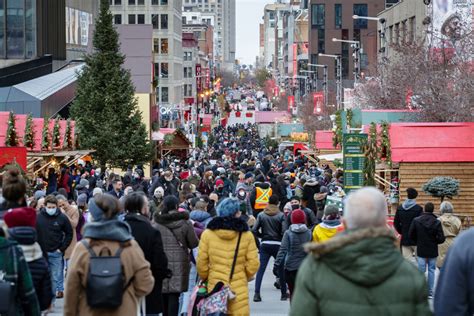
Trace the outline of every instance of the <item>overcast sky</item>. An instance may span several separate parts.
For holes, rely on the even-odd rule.
[[[277,2],[273,0],[236,0],[237,14],[236,37],[237,35],[237,49],[236,58],[241,60],[243,64],[255,64],[255,58],[259,53],[259,24],[263,22],[262,18],[264,14],[263,9],[266,4]]]

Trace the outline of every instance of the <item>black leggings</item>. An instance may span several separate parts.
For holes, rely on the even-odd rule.
[[[179,301],[180,293],[165,293],[167,294],[162,294],[163,300],[163,316],[178,316],[179,312]]]
[[[296,278],[297,272],[299,270],[294,270],[290,271],[285,269],[285,280],[288,286],[288,287],[290,294],[290,301],[292,296],[293,295]]]

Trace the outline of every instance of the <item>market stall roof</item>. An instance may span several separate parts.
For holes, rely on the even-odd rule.
[[[290,122],[291,117],[287,111],[256,111],[255,114],[255,123],[273,123],[282,122],[286,123]]]
[[[392,123],[390,126],[390,140],[392,151],[392,162],[474,162],[474,123]],[[364,131],[368,130],[368,126],[364,126]]]
[[[333,147],[333,140],[334,132],[330,130],[319,130],[315,132],[315,134],[316,148],[322,150],[335,150],[340,149],[340,145],[336,148]]]
[[[155,132],[152,133],[152,140],[154,141],[163,142],[165,138],[166,135],[170,135],[173,134],[180,139],[174,143],[176,144],[169,145],[165,145],[162,147],[177,149],[185,149],[189,148],[192,144],[187,137],[182,131],[178,129],[168,128],[160,128],[159,131]]]

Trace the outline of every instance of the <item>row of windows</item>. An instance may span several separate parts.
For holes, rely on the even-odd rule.
[[[185,3],[209,3],[209,0],[185,0]],[[218,0],[218,3],[222,3],[222,0]]]
[[[158,29],[167,30],[168,28],[168,14],[152,14],[151,17],[151,24],[153,25],[153,29]],[[129,14],[128,17],[128,24],[145,24],[145,15],[143,14]],[[114,15],[114,24],[122,24],[122,16],[121,14],[118,14]]]
[[[154,38],[153,41],[153,52],[157,54],[167,55],[169,52],[169,42],[167,38]]]
[[[311,22],[312,28],[325,28],[326,24],[326,4],[311,4]],[[342,4],[334,4],[334,17],[335,15],[334,25],[336,29],[342,29]],[[368,4],[353,4],[353,15],[368,16]],[[368,21],[364,19],[354,19],[353,22],[354,29],[366,29],[368,26]]]
[[[388,35],[390,44],[396,44],[411,43],[415,41],[416,31],[416,21],[415,17],[408,19],[396,24],[389,27],[389,33]]]
[[[128,1],[128,5],[145,5],[145,1],[147,0],[123,0],[123,3],[127,3]],[[151,1],[151,5],[168,5],[168,0],[149,0]],[[122,0],[109,0],[109,4],[112,5],[122,5]]]

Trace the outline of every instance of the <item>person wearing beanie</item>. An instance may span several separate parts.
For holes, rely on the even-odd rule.
[[[409,238],[414,241],[416,246],[417,263],[419,271],[425,274],[428,269],[428,277],[429,297],[433,296],[434,285],[435,277],[436,263],[439,252],[438,251],[438,245],[444,243],[445,238],[441,221],[433,214],[434,206],[432,203],[425,203],[424,213],[418,217],[415,218],[412,223],[409,230]]]
[[[222,200],[223,198],[228,197],[228,196],[229,195],[225,196],[224,186],[224,182],[222,179],[218,178],[215,183],[215,189],[213,193],[217,194],[218,196],[218,201]]]
[[[337,234],[344,231],[344,227],[342,222],[341,222],[339,210],[336,206],[332,205],[327,205],[324,210],[323,221],[314,228],[313,233],[313,241],[320,243],[332,238]]]
[[[30,271],[40,310],[43,311],[48,309],[51,305],[53,299],[51,277],[47,261],[44,256],[40,246],[36,240],[36,210],[32,208],[25,208],[10,209],[5,215],[4,219],[8,229],[9,239],[18,243],[23,252],[24,258]]]
[[[306,253],[303,246],[306,243],[311,241],[311,233],[306,224],[306,215],[304,211],[300,209],[292,210],[291,217],[291,221],[292,223],[288,230],[285,231],[280,248],[277,255],[274,265],[274,271],[278,271],[282,266],[284,269],[284,279],[287,283],[290,294],[290,301],[294,291],[294,287],[297,273],[300,266],[306,256]]]
[[[280,247],[282,238],[286,228],[286,223],[284,213],[280,211],[278,204],[279,200],[277,196],[271,196],[269,200],[269,204],[263,211],[258,214],[256,222],[252,229],[255,235],[259,238],[261,238],[260,249],[260,267],[257,274],[255,287],[254,302],[258,302],[262,301],[260,293],[261,285],[267,265],[271,257],[276,258]],[[284,273],[283,266],[280,266],[280,270],[275,274],[280,280],[281,300],[287,300],[287,291],[286,284],[284,280]]]
[[[92,197],[95,197],[100,194],[103,194],[103,190],[101,188],[97,187],[93,189],[92,193]]]
[[[306,216],[306,223],[309,229],[312,229],[318,222],[315,213],[310,209],[302,206],[300,200],[297,196],[293,196],[295,197],[292,197],[289,203],[290,210],[286,217],[287,224],[288,228],[291,224],[293,224],[291,220],[291,214],[293,210],[300,209],[304,211]],[[287,207],[285,204],[285,208]]]
[[[45,191],[41,190],[36,190],[38,191],[35,191],[34,195],[34,199],[37,200],[38,200],[45,197],[46,195]]]
[[[84,178],[83,179],[82,178],[77,186],[76,185],[75,191],[75,195],[76,197],[80,195],[81,194],[86,194],[89,199],[90,194],[89,189],[90,185],[88,180]]]
[[[416,251],[416,243],[410,238],[409,234],[409,230],[412,223],[414,219],[422,214],[423,210],[421,206],[416,203],[416,199],[418,195],[417,190],[413,188],[409,188],[406,190],[407,198],[402,205],[398,207],[394,218],[394,227],[401,236],[400,246],[403,257],[408,260],[413,262]]]
[[[256,244],[253,235],[245,221],[241,219],[240,203],[237,199],[231,198],[226,198],[218,205],[217,210],[218,216],[211,220],[202,235],[199,247],[199,252],[197,260],[197,268],[199,277],[203,280],[208,280],[208,290],[212,291],[218,282],[222,282],[229,285],[232,290],[236,295],[235,299],[229,300],[227,314],[232,315],[250,315],[250,311],[248,299],[248,282],[253,278],[259,267],[259,263]],[[236,254],[234,272],[231,278],[231,271],[233,264]]]

